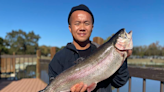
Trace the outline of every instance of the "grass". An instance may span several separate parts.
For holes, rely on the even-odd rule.
[[[150,62],[152,61],[149,59],[128,59],[128,62],[132,63],[136,63],[140,62],[138,63],[145,62],[147,63]],[[160,59],[152,59],[153,62],[158,63],[164,63],[164,60]]]

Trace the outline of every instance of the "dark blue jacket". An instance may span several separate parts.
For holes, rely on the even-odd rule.
[[[73,61],[75,61],[80,57],[78,52],[74,45],[72,43],[68,43],[67,46],[55,54],[52,60],[49,65],[49,76],[50,82],[58,75],[63,71],[76,64],[77,63]],[[97,86],[94,91],[97,92],[112,92],[111,85],[116,88],[118,88],[124,85],[128,81],[129,75],[128,69],[127,66],[127,58],[126,60],[120,68],[114,75],[107,79],[97,84]],[[91,43],[91,52],[93,52],[96,48],[97,50],[97,44],[96,44],[92,42]]]

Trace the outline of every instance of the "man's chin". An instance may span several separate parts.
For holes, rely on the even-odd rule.
[[[78,39],[77,41],[82,43],[83,42],[89,41],[86,39]]]

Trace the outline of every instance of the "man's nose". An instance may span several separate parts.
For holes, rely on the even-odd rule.
[[[85,31],[85,25],[82,23],[80,27],[80,31]]]

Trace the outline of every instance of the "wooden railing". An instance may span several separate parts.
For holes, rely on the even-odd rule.
[[[129,66],[128,69],[130,74],[128,92],[131,92],[131,77],[136,77],[144,79],[143,80],[143,92],[146,92],[146,79],[150,79],[160,81],[160,92],[164,92],[163,88],[164,82],[164,69],[160,68],[150,68],[136,67]],[[118,87],[117,92],[119,92],[119,88]]]
[[[47,67],[50,62],[50,60],[45,60],[41,58],[41,51],[39,50],[37,50],[36,55],[15,55],[15,53],[12,54],[14,55],[1,55],[0,53],[0,79],[3,78],[11,78],[10,74],[11,75],[12,74],[14,74],[15,78],[14,76],[14,79],[19,79],[29,77],[25,74],[24,73],[27,71],[24,71],[26,67],[26,66],[30,65],[34,65],[33,70],[31,71],[35,72],[35,77],[40,78],[41,69],[44,69],[42,68],[44,63],[45,63],[46,61]],[[56,52],[56,48],[54,47],[52,47],[51,50],[51,59],[52,59]],[[7,76],[5,75],[9,75],[9,76]],[[34,69],[35,67],[35,71]],[[20,73],[21,71],[21,75]],[[48,71],[48,68],[47,69]],[[22,74],[23,73],[23,76]]]
[[[12,54],[14,55],[0,55],[0,79],[3,78],[11,78],[10,74],[11,76],[11,74],[15,75],[15,78],[13,79],[19,79],[23,76],[24,76],[25,78],[26,74],[20,75],[20,72],[24,70],[26,67],[27,66],[35,63],[36,64],[35,60],[33,59],[36,59],[36,55],[15,55],[15,53]],[[8,75],[10,76],[7,76]],[[16,77],[17,75],[17,78]]]

